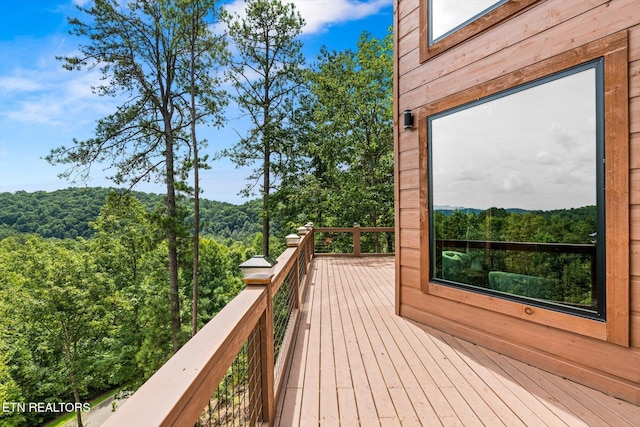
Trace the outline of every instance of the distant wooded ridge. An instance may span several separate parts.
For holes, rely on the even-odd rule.
[[[573,208],[547,210],[512,208],[501,208],[493,207],[485,209],[463,207],[444,205],[436,205],[433,209],[448,216],[457,211],[464,213],[470,213],[476,215],[483,213],[487,213],[491,212],[496,213],[498,212],[502,214],[506,213],[513,214],[526,214],[528,213],[542,215],[548,214],[547,215],[572,212],[580,215],[584,214],[589,215],[595,215],[595,205]]]
[[[94,234],[89,222],[95,221],[109,193],[114,192],[125,194],[123,189],[96,187],[84,187],[80,188],[70,188],[48,192],[44,191],[28,192],[24,191],[0,193],[0,238],[19,233],[32,233],[47,238],[89,238]],[[249,201],[241,205],[201,199],[201,211],[202,233],[221,239],[231,238],[235,240],[241,240],[261,231],[259,215],[260,209],[259,200]],[[151,212],[163,203],[163,195],[133,191],[128,193],[138,198]]]
[[[532,211],[497,208],[491,208],[483,210],[458,208],[452,211],[434,209],[432,225],[436,239],[471,240],[487,240],[513,242],[570,243],[590,243],[597,228],[597,211],[595,206],[586,206],[578,208],[573,208],[545,211]]]
[[[512,213],[521,214],[531,212],[531,211],[525,209],[515,208],[507,208],[505,209],[492,207],[494,208],[484,209],[452,206],[446,205],[437,205],[432,208],[436,211],[442,212],[446,215],[450,215],[457,211],[465,213],[479,214],[479,213],[487,211],[491,209],[501,209],[508,213]]]

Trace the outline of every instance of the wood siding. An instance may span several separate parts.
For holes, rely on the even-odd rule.
[[[454,46],[433,55],[424,52],[424,9],[426,0],[397,0],[395,9],[396,67],[396,133],[396,313],[488,347],[502,353],[635,403],[640,404],[640,3],[636,0],[543,0],[527,3],[527,7]],[[517,304],[485,296],[478,300],[475,294],[458,290],[426,293],[425,269],[428,265],[428,240],[424,226],[428,218],[424,195],[428,175],[426,157],[421,153],[425,130],[418,125],[435,104],[492,81],[532,67],[609,37],[626,36],[627,59],[617,60],[613,68],[627,72],[629,82],[624,95],[628,100],[625,113],[626,129],[616,129],[627,146],[617,155],[628,170],[628,195],[623,191],[614,205],[608,198],[607,211],[620,211],[628,220],[628,229],[607,243],[608,247],[620,243],[629,256],[610,274],[622,277],[623,284],[615,286],[613,308],[624,328],[613,328],[611,321],[601,332],[589,334],[578,321],[575,329],[563,327],[568,315],[562,315],[549,324],[533,323],[517,313]],[[403,130],[401,112],[408,109],[414,112],[414,129]]]

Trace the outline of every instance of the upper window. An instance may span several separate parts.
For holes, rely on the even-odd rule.
[[[605,243],[603,140],[603,60],[599,59],[547,77],[428,117],[430,191],[431,280],[595,318],[603,319],[605,312],[604,264],[605,260]]]
[[[420,18],[421,22],[421,60],[424,61],[474,36],[498,23],[519,12],[538,0],[424,0],[420,2],[421,8]]]
[[[440,40],[462,27],[491,11],[508,0],[494,1],[496,0],[429,0],[429,46],[433,45],[436,41]]]

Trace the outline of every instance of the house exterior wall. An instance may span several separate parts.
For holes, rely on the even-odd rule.
[[[481,22],[477,32],[437,51],[429,52],[425,39],[427,0],[395,0],[395,94],[396,254],[396,311],[400,315],[434,327],[634,403],[640,404],[640,3],[636,0],[512,0],[506,3],[506,13],[490,22]],[[607,55],[605,77],[613,75],[618,83],[606,94],[605,122],[607,126],[607,214],[612,219],[607,227],[607,320],[602,322],[480,294],[430,283],[429,275],[428,202],[428,160],[426,118],[441,105],[456,105],[456,100],[493,91],[493,85],[508,87],[533,74],[575,63],[577,57],[599,56],[603,51]],[[412,110],[414,128],[403,129],[403,110]]]

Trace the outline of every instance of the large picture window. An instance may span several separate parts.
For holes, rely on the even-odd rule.
[[[628,33],[621,31],[508,72],[425,104],[418,112],[420,229],[420,288],[427,296],[425,304],[438,304],[440,299],[532,322],[629,347],[630,254],[629,199],[629,94]]]
[[[603,59],[598,59],[573,68],[428,117],[430,188],[430,280],[589,317],[605,319],[605,245],[598,242],[605,242],[604,177]]]

